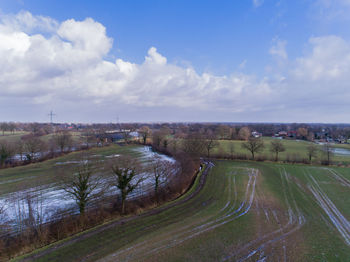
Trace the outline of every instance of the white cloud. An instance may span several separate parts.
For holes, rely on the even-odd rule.
[[[269,51],[270,54],[279,58],[283,59],[287,59],[288,57],[286,50],[287,41],[278,39],[279,38],[275,38],[274,40],[273,38],[273,44]]]
[[[350,43],[339,37],[335,36],[324,36],[322,37],[313,37],[309,39],[308,50],[302,57],[297,58],[287,77],[284,81],[285,93],[289,100],[285,102],[288,108],[293,108],[303,114],[302,111],[312,116],[313,121],[342,122],[349,122],[348,118],[346,115],[350,113],[350,92],[348,84],[350,81]]]
[[[350,44],[343,39],[337,36],[327,36],[323,37],[313,37],[309,39],[309,43],[312,48],[311,52],[305,56],[297,59],[297,65],[294,71],[295,76],[299,79],[308,79],[314,81],[321,81],[328,80],[337,81],[346,78],[350,79]]]
[[[33,16],[30,12],[26,11],[22,11],[15,15],[2,15],[1,20],[2,24],[8,29],[18,31],[22,31],[28,33],[32,33],[36,31],[45,32],[55,32],[58,26],[58,22],[50,17],[40,16]]]
[[[76,21],[73,19],[68,20],[62,23],[58,29],[57,34],[64,40],[68,40],[73,46],[74,51],[85,51],[93,53],[98,57],[102,55],[106,55],[109,51],[112,45],[112,40],[106,36],[106,30],[104,26],[90,18],[88,18],[83,21]]]
[[[2,22],[0,29],[0,52],[1,56],[0,63],[2,70],[0,74],[1,95],[28,98],[34,103],[49,104],[55,101],[74,101],[78,105],[81,101],[104,104],[113,101],[126,105],[151,107],[168,106],[183,108],[215,109],[233,112],[252,105],[253,98],[271,93],[267,83],[243,74],[234,74],[230,76],[216,76],[208,73],[198,74],[192,67],[182,67],[167,63],[167,59],[157,51],[156,47],[151,47],[142,64],[135,64],[118,58],[114,63],[103,59],[110,50],[112,45],[112,40],[107,36],[105,27],[90,18],[83,21],[67,20],[57,25],[56,31],[47,36],[27,33],[18,26],[12,26],[22,23],[22,15],[11,16],[6,19],[12,23]],[[34,21],[42,21],[38,17],[25,13]]]
[[[265,77],[260,79],[253,75],[248,75],[236,72],[229,75],[219,76],[208,73],[199,74],[195,69],[189,66],[179,66],[168,62],[166,57],[159,53],[155,47],[150,48],[143,62],[138,64],[118,58],[115,62],[105,60],[112,47],[112,39],[108,37],[104,26],[90,18],[80,21],[72,19],[62,22],[42,23],[38,26],[26,21],[42,21],[43,18],[26,14],[30,19],[23,19],[21,15],[9,16],[0,22],[0,101],[1,105],[0,116],[8,116],[9,107],[14,104],[20,115],[44,108],[69,111],[61,121],[65,121],[74,114],[77,118],[87,113],[86,119],[97,121],[107,121],[99,118],[114,110],[137,115],[142,111],[152,112],[148,119],[169,120],[169,115],[182,114],[183,118],[178,120],[187,120],[192,114],[201,117],[192,121],[212,119],[214,121],[226,120],[245,121],[285,121],[289,117],[289,121],[307,121],[304,117],[329,116],[328,121],[334,118],[334,109],[331,115],[327,113],[328,107],[337,108],[343,112],[338,117],[350,111],[348,103],[350,96],[348,85],[350,81],[350,43],[339,37],[331,36],[309,38],[309,51],[295,61],[290,62],[290,68],[277,78]],[[276,38],[269,53],[285,61],[288,57],[285,49],[287,42]],[[307,114],[301,113],[303,109],[317,111]],[[36,32],[39,27],[46,28],[45,33]]]
[[[350,12],[350,0],[317,0],[312,7],[312,14],[317,14],[322,21],[343,20],[349,20],[350,18],[349,14]]]
[[[260,7],[262,4],[263,6],[264,0],[253,0],[253,6],[256,8]]]
[[[145,57],[145,61],[150,64],[165,65],[167,63],[167,59],[165,57],[158,53],[156,48],[155,47],[151,47],[148,51],[148,56]]]

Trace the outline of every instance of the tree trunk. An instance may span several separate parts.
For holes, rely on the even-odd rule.
[[[327,165],[331,164],[330,163],[330,153],[328,150],[327,155]]]
[[[79,204],[79,210],[80,214],[84,214],[85,210],[85,203],[81,202]]]
[[[121,213],[124,214],[125,212],[125,202],[126,196],[123,195],[122,198],[122,204]]]
[[[156,202],[158,203],[159,202],[158,189],[158,183],[159,185],[158,179],[156,179],[155,184],[155,190]]]

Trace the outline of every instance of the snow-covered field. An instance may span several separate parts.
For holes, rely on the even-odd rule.
[[[42,223],[46,222],[54,217],[54,215],[60,212],[67,211],[77,213],[78,209],[74,199],[58,184],[51,184],[44,187],[34,187],[29,189],[8,194],[0,197],[0,208],[3,207],[3,211],[0,215],[0,224],[7,224],[15,227],[17,225],[28,219],[30,213],[39,221]],[[140,160],[145,164],[150,163],[157,157],[162,160],[172,163],[176,163],[174,159],[168,156],[161,154],[152,151],[150,147],[146,146],[133,149],[141,154]],[[154,183],[152,175],[148,173],[138,174],[146,179],[129,195],[129,198],[134,198],[146,193],[153,189]],[[100,182],[101,186],[97,187],[93,193],[99,193],[99,191],[103,190],[104,184],[110,184],[109,181],[112,177],[105,177]],[[105,195],[110,196],[117,195],[118,191],[116,187],[111,186],[106,190]],[[74,164],[78,165],[82,163],[82,161],[73,161],[58,162],[54,165],[63,165]],[[115,158],[119,157],[118,153],[113,155],[107,156],[105,158]]]

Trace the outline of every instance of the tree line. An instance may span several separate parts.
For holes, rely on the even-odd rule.
[[[59,186],[75,203],[77,212],[60,210],[50,216],[42,212],[40,205],[40,194],[27,194],[21,204],[13,207],[18,215],[16,219],[17,234],[6,233],[10,228],[6,229],[6,225],[0,228],[0,257],[8,259],[19,254],[24,250],[28,251],[48,244],[99,224],[129,214],[136,214],[145,209],[156,206],[175,198],[184,193],[190,186],[199,167],[199,160],[188,155],[183,152],[174,155],[175,162],[166,161],[155,155],[147,165],[129,156],[120,156],[108,161],[97,160],[82,152],[79,164],[74,172],[68,172],[63,168],[57,171],[58,182]],[[147,184],[141,185],[147,182],[151,187],[147,190],[140,190]],[[0,218],[2,208],[0,206]]]
[[[200,157],[207,157],[237,159],[249,159],[262,161],[263,160],[270,160],[279,161],[281,153],[286,152],[287,154],[283,161],[293,163],[297,162],[304,163],[313,163],[320,153],[321,155],[320,163],[327,165],[331,164],[334,155],[332,146],[327,142],[321,147],[311,142],[305,147],[304,152],[296,153],[288,153],[288,149],[285,145],[282,139],[275,138],[267,144],[261,137],[254,137],[248,128],[243,127],[240,131],[241,148],[245,150],[250,156],[243,154],[235,148],[235,144],[231,142],[227,143],[229,148],[223,149],[220,143],[222,136],[215,133],[210,129],[200,129],[197,131],[178,132],[165,126],[157,130],[152,130],[147,127],[141,127],[139,130],[140,143],[152,145],[155,149],[163,152],[173,154],[180,151],[186,152],[188,154]],[[260,154],[267,148],[272,157]],[[229,129],[224,128],[228,132]]]

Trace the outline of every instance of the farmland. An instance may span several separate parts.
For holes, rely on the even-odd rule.
[[[19,215],[27,204],[26,202],[29,196],[33,203],[31,204],[41,215],[45,221],[50,220],[53,215],[60,211],[73,210],[75,213],[76,206],[72,197],[68,195],[63,188],[64,180],[75,175],[79,166],[88,159],[93,166],[99,170],[94,176],[105,182],[107,188],[108,186],[108,179],[110,179],[112,173],[108,166],[110,162],[122,155],[134,158],[144,162],[150,163],[150,157],[154,157],[154,153],[150,151],[148,147],[138,146],[126,146],[112,145],[107,147],[93,148],[87,151],[70,153],[66,155],[42,162],[0,170],[0,207],[4,208],[2,213],[6,217],[1,217],[1,221],[10,224],[15,228],[19,221]],[[139,195],[147,191],[150,186],[151,180],[147,180],[138,187],[134,194]],[[118,192],[111,188],[105,190],[111,193]],[[163,155],[158,155],[165,159],[172,161],[171,159]]]
[[[19,258],[20,261],[97,261],[241,261],[347,261],[350,253],[350,170],[345,168],[251,162],[227,161],[215,161],[207,166],[208,171],[199,175],[187,201],[182,201],[186,196],[169,204],[169,208],[160,207],[160,212],[150,212],[138,217],[129,217],[122,221],[112,222],[36,252],[26,257]],[[193,194],[196,188],[200,189],[197,193]]]
[[[67,174],[69,172],[73,173],[76,172],[76,166],[74,162],[81,160],[82,154],[81,152],[74,152],[69,154],[42,162],[13,168],[1,169],[0,172],[0,189],[1,195],[7,193],[19,190],[22,190],[36,186],[46,185],[58,182],[57,177],[60,170],[64,170]],[[90,149],[89,151],[83,152],[84,157],[93,156],[103,158],[117,154],[127,154],[133,156],[142,156],[137,151],[133,151],[134,146],[122,147],[117,145],[113,145],[108,147],[96,148]]]
[[[13,133],[11,132],[4,132],[4,135],[0,134],[0,141],[6,141],[12,143],[16,143],[20,141],[23,136],[32,134],[30,132],[22,131],[17,131]],[[74,143],[78,143],[83,141],[83,138],[81,132],[74,131],[76,132],[70,132],[71,136],[72,134],[72,139]],[[49,142],[52,138],[54,134],[52,133],[50,134],[40,136],[40,139],[44,142]]]
[[[306,141],[298,140],[281,140],[282,144],[285,146],[286,150],[285,152],[280,152],[279,159],[283,161],[289,156],[307,159],[307,146],[314,143]],[[220,146],[214,149],[212,153],[218,153],[223,152],[230,155],[230,148],[233,144],[233,149],[235,154],[249,154],[249,152],[241,148],[241,144],[245,141],[233,140],[219,140]],[[338,149],[344,149],[345,154],[334,154],[333,161],[339,163],[350,164],[350,144],[333,144],[332,147]],[[270,142],[276,139],[268,137],[263,137],[263,139],[265,146],[264,150],[257,156],[264,156],[273,159],[273,155],[270,151]],[[319,151],[318,152],[316,158],[317,160],[321,160],[323,156],[322,153],[322,145],[315,144]]]

